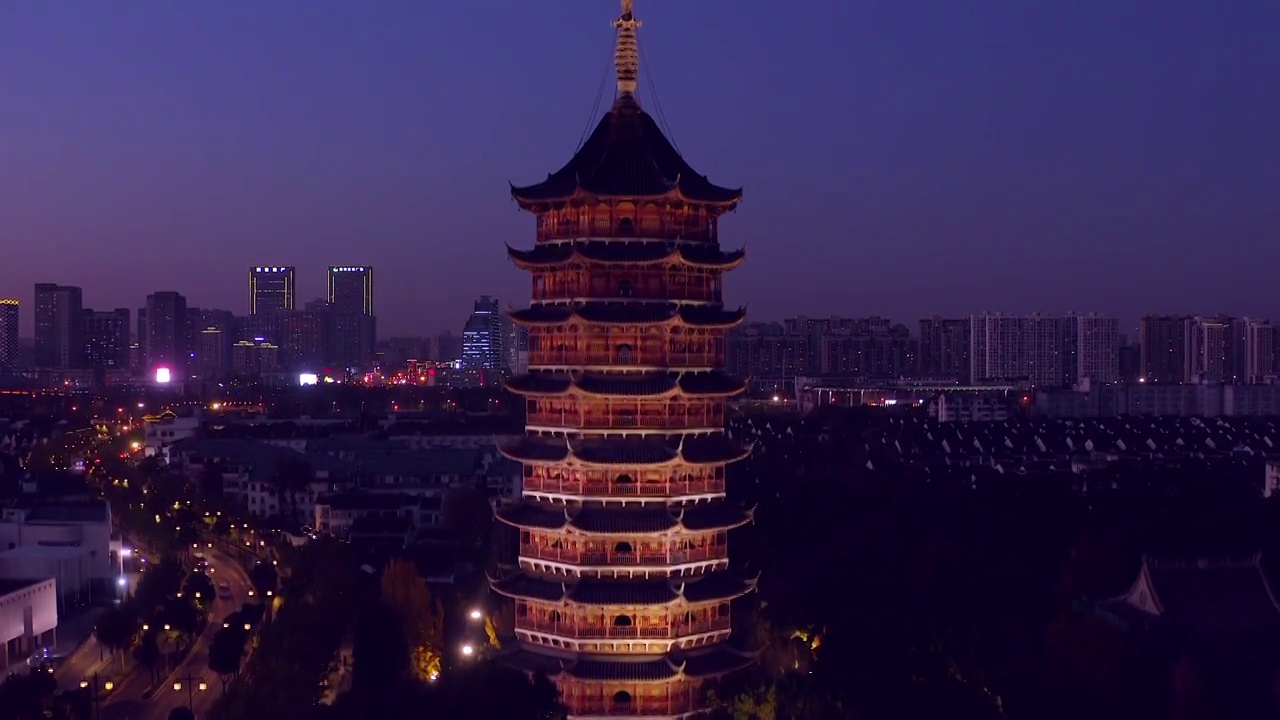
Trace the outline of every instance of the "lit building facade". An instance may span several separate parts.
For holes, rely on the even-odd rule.
[[[131,337],[131,312],[126,308],[109,311],[84,310],[82,315],[83,359],[86,367],[97,369],[120,369],[128,366]]]
[[[190,342],[188,335],[187,308],[186,298],[177,292],[163,291],[147,295],[145,308],[146,362],[148,372],[160,367],[167,367],[173,370],[184,370],[189,366]]]
[[[507,658],[514,665],[552,677],[572,718],[626,717],[685,718],[706,710],[702,683],[749,664],[751,658],[730,648],[730,602],[754,590],[754,581],[730,570],[728,533],[751,521],[751,512],[725,500],[725,469],[749,452],[724,433],[726,405],[745,385],[724,373],[727,331],[742,321],[744,312],[723,308],[722,275],[742,262],[744,253],[720,250],[717,221],[739,203],[742,191],[714,185],[686,163],[635,99],[637,22],[626,0],[617,27],[618,95],[612,107],[569,163],[542,183],[511,189],[520,208],[536,216],[536,242],[531,250],[508,249],[514,264],[532,274],[532,304],[511,318],[529,330],[529,373],[510,379],[507,386],[527,403],[527,435],[500,448],[523,466],[523,499],[499,509],[498,517],[518,534],[518,559],[492,579],[492,590],[513,600],[513,624],[519,648]]]
[[[255,315],[268,314],[281,310],[291,310],[295,308],[296,293],[295,284],[295,266],[256,266],[250,269],[249,280],[250,314]]]
[[[327,355],[333,363],[347,366],[359,366],[367,363],[371,360],[376,342],[376,321],[374,316],[373,291],[373,269],[369,266],[348,265],[344,266],[329,266],[327,274],[327,297],[329,316],[328,340],[329,344]]]
[[[83,305],[81,288],[47,283],[35,284],[35,363],[38,368],[67,369],[79,367],[83,345],[80,334]]]
[[[462,338],[462,352],[461,357],[464,364],[474,369],[497,370],[502,366],[502,318],[498,300],[487,296],[483,296],[475,301],[473,312],[464,327]]]
[[[7,298],[0,298],[0,372],[11,372],[17,368],[19,363],[19,314],[20,304],[17,299]]]

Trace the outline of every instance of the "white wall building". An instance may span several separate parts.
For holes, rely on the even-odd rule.
[[[38,646],[51,645],[58,622],[58,605],[54,579],[36,580],[0,580],[0,670],[22,661],[31,655]]]
[[[6,508],[0,518],[0,558],[5,558],[7,554],[32,548],[55,550],[71,550],[76,556],[83,554],[84,574],[85,591],[92,582],[107,592],[114,586],[121,573],[120,541],[112,539],[111,513],[109,505],[101,500],[75,503],[42,504],[31,507]],[[46,575],[6,574],[0,567],[0,577],[46,577]],[[60,587],[59,593],[74,592],[76,588]]]
[[[195,435],[200,425],[200,418],[198,414],[188,417],[180,417],[168,412],[155,416],[148,416],[144,417],[145,437],[145,457],[151,457],[159,455],[167,459],[166,447],[175,442]]]

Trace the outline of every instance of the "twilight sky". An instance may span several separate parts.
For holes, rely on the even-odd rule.
[[[1146,311],[1223,312],[1280,317],[1276,274],[1280,256],[1280,3],[1275,0],[804,0],[635,0],[641,28],[641,101],[656,116],[651,79],[675,142],[693,166],[722,185],[746,185],[745,202],[722,226],[726,246],[748,245],[748,262],[729,278],[730,302],[748,302],[755,320],[798,314],[885,315],[913,325],[919,316],[983,311],[1096,311],[1119,315],[1127,327]],[[218,2],[6,0],[0,6],[0,293],[24,300],[23,335],[31,335],[29,304],[36,281],[82,285],[87,306],[137,308],[150,290],[181,290],[193,305],[246,311],[246,269],[252,263],[299,265],[300,302],[323,294],[323,267],[332,262],[376,267],[376,308],[383,337],[460,329],[474,296],[484,292],[523,305],[529,283],[507,260],[502,243],[530,246],[534,222],[510,201],[506,181],[533,182],[567,161],[587,125],[612,49],[614,0],[222,0]],[[613,94],[611,66],[601,109]]]

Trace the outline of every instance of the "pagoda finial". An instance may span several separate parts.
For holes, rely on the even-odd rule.
[[[635,19],[633,13],[633,0],[621,0],[621,16],[612,23],[617,32],[615,55],[615,65],[617,73],[617,89],[618,97],[634,97],[639,69],[639,60],[636,30],[641,26],[641,22]]]

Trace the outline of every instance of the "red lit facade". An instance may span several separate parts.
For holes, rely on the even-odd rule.
[[[512,600],[519,648],[509,659],[513,664],[551,676],[574,718],[633,716],[681,719],[702,712],[702,683],[748,664],[752,658],[729,647],[731,602],[754,589],[754,582],[730,569],[728,533],[751,521],[751,511],[725,500],[725,468],[749,452],[724,433],[727,403],[745,384],[724,374],[726,335],[745,315],[722,304],[723,275],[743,262],[743,252],[720,249],[718,219],[738,205],[742,191],[714,185],[688,165],[635,100],[637,22],[626,0],[617,27],[618,94],[614,104],[572,160],[542,183],[511,189],[515,201],[538,219],[533,249],[508,251],[513,262],[532,276],[532,304],[510,316],[529,331],[529,373],[507,383],[527,403],[527,435],[501,451],[524,466],[523,499],[499,509],[498,519],[519,531],[519,564],[492,580],[493,591]]]

